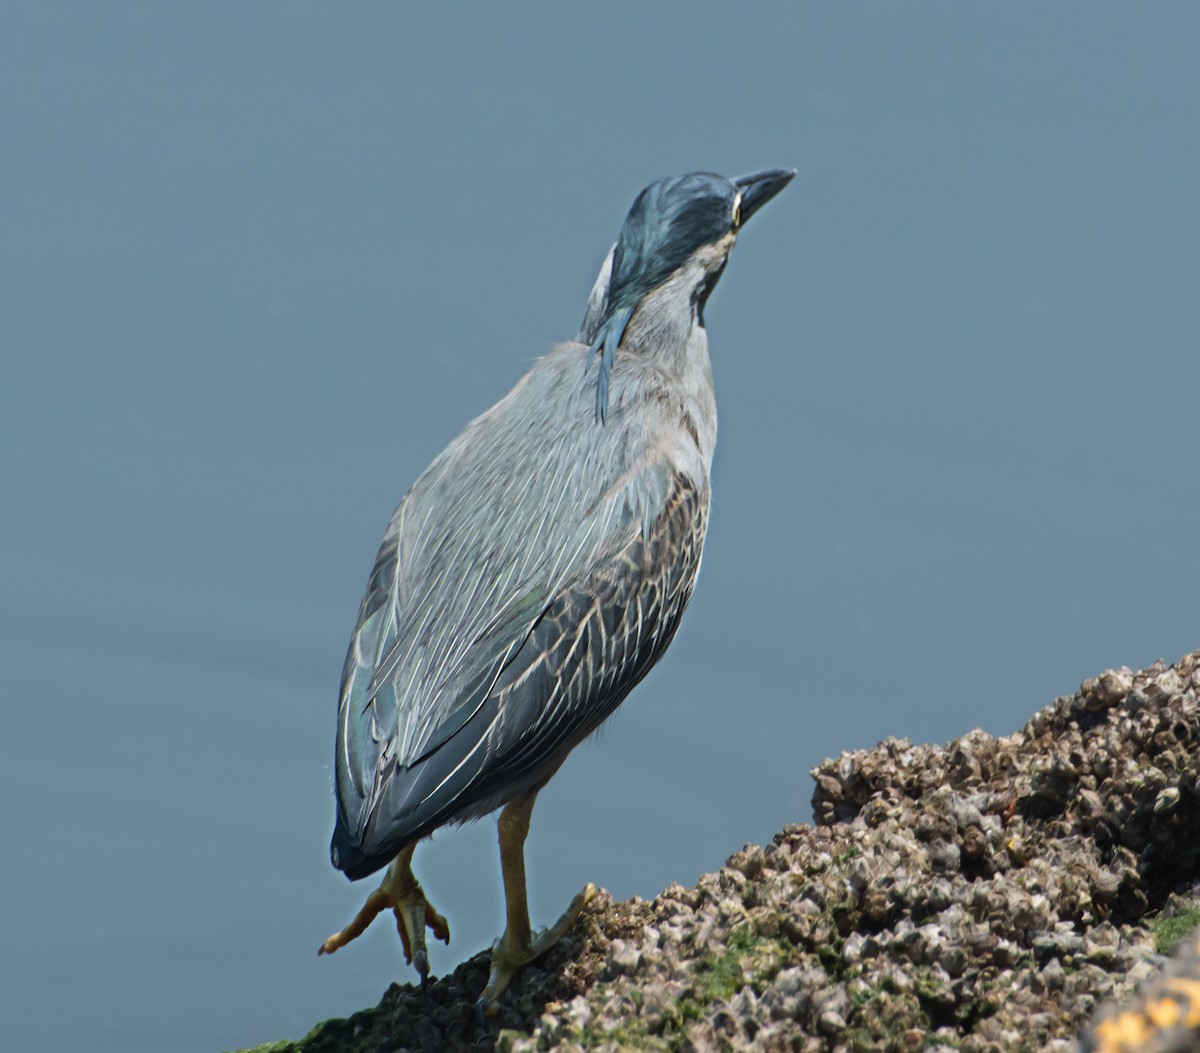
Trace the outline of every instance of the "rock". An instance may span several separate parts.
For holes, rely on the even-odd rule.
[[[1037,713],[1019,733],[998,738],[975,730],[941,747],[895,739],[818,764],[812,801],[815,825],[789,824],[766,846],[747,845],[691,888],[673,885],[652,901],[616,902],[601,892],[572,934],[515,979],[497,1020],[480,1025],[472,1008],[487,972],[487,954],[478,955],[425,992],[393,985],[378,1008],[321,1025],[304,1040],[271,1051],[435,1049],[460,1050],[797,1050],[808,1053],[866,1050],[1059,1051],[1200,1050],[1200,943],[1186,929],[1200,921],[1200,656],[1199,651],[1170,666],[1109,670]],[[1168,932],[1186,938],[1170,961],[1158,952]]]

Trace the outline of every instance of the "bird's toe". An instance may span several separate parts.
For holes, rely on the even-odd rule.
[[[500,999],[520,969],[549,951],[574,924],[596,893],[596,885],[589,883],[573,899],[567,909],[553,925],[538,931],[525,946],[513,946],[508,931],[493,943],[491,966],[487,983],[477,1006],[480,1012],[493,1017],[498,1011]]]

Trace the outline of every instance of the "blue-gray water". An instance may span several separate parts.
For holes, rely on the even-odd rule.
[[[529,850],[534,916],[549,921],[585,880],[644,897],[719,864],[729,852],[808,815],[809,767],[822,756],[894,734],[943,741],[977,725],[1000,734],[1107,664],[1138,665],[1200,646],[1198,431],[1200,10],[1193,5],[888,5],[491,5],[75,4],[28,0],[0,14],[0,668],[3,672],[0,1014],[10,1049],[203,1053],[301,1034],[316,1020],[374,1003],[392,978],[410,979],[387,925],[331,960],[314,953],[364,896],[327,865],[336,682],[361,590],[387,516],[407,485],[462,424],[508,390],[537,353],[576,330],[592,278],[635,192],[664,173],[797,166],[798,179],[749,226],[707,313],[721,413],[714,514],[698,593],[672,652],[598,739],[577,751],[538,803]],[[433,964],[441,972],[488,943],[503,923],[492,825],[489,821],[421,847],[415,866],[455,935]]]

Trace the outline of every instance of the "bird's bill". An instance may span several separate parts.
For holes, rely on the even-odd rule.
[[[747,221],[758,209],[782,190],[796,174],[796,170],[771,169],[736,178],[732,181],[742,194],[740,212],[740,225],[744,225]]]

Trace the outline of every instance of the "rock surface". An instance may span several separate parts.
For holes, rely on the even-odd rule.
[[[258,1053],[425,1050],[582,1050],[947,1051],[1057,1050],[1061,1051],[1200,1050],[1200,946],[1193,935],[1164,973],[1164,954],[1200,920],[1200,651],[1170,666],[1110,670],[1040,712],[1019,733],[998,738],[977,730],[940,747],[893,739],[822,763],[815,770],[814,825],[789,825],[764,847],[748,845],[691,889],[673,885],[651,902],[598,896],[574,933],[516,980],[497,1019],[478,1023],[473,1004],[487,977],[487,954],[480,954],[421,992],[394,984],[378,1006],[343,1021],[327,1021],[299,1042],[259,1047]]]

